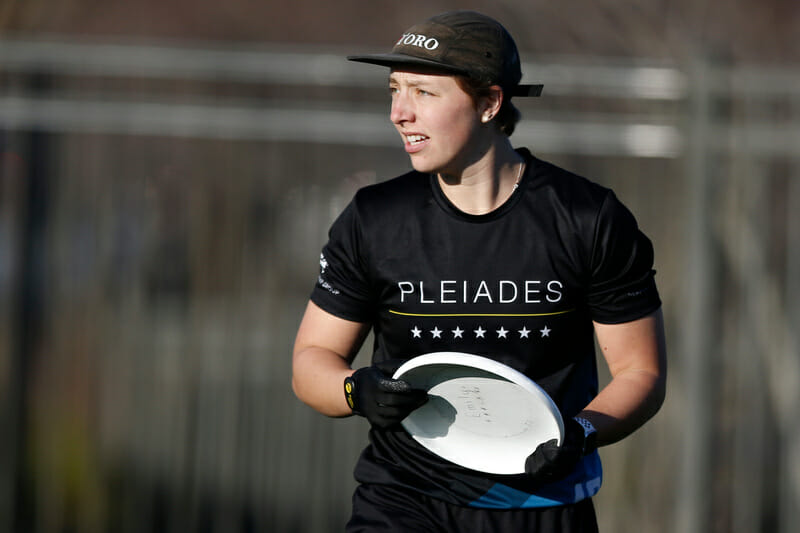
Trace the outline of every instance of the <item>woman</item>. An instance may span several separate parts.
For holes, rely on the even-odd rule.
[[[371,422],[370,443],[355,466],[356,488],[348,531],[597,531],[592,498],[601,485],[601,469],[596,447],[617,442],[641,426],[660,408],[664,398],[666,367],[661,305],[654,280],[652,247],[629,212],[609,190],[534,157],[527,149],[513,149],[509,138],[520,116],[511,102],[512,96],[538,96],[542,86],[521,85],[520,61],[513,39],[499,23],[476,12],[456,11],[434,17],[404,32],[391,53],[348,58],[390,67],[391,118],[415,171],[360,190],[332,227],[321,257],[320,275],[297,334],[293,358],[293,388],[299,399],[332,418],[359,414]],[[525,473],[514,475],[486,474],[455,465],[424,449],[398,423],[426,401],[426,394],[390,377],[398,363],[418,355],[438,351],[466,352],[493,358],[526,374],[550,394],[565,420],[565,436],[560,446],[553,440],[530,451]],[[371,327],[375,336],[372,365],[354,371],[350,365]],[[595,335],[613,379],[599,392],[594,349]]]

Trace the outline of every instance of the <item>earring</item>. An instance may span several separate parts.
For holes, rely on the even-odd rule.
[[[491,114],[485,114],[482,121],[485,123],[489,121],[493,118],[493,115]]]

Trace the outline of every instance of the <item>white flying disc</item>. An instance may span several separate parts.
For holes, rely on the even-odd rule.
[[[452,462],[477,471],[499,474],[516,474],[525,472],[525,459],[542,443],[555,438],[560,444],[564,432],[563,421],[556,405],[543,389],[525,375],[499,362],[480,356],[454,352],[438,352],[418,356],[401,365],[392,377],[407,381],[414,387],[426,390],[429,396],[428,402],[403,420],[402,424],[415,440],[432,452]]]

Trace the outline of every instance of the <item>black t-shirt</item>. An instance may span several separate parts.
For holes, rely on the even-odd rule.
[[[535,380],[552,398],[565,418],[579,413],[598,392],[592,321],[621,324],[657,311],[661,304],[654,280],[652,245],[631,215],[610,190],[532,156],[526,149],[517,150],[528,163],[519,187],[501,207],[485,215],[469,215],[456,208],[441,191],[436,176],[414,172],[361,189],[332,226],[320,259],[320,274],[310,299],[324,310],[344,319],[372,324],[375,339],[373,362],[443,351],[473,353],[502,362]],[[570,476],[554,485],[534,486],[527,477],[490,475],[459,467],[427,451],[400,428],[370,431],[370,442],[354,472],[359,482],[400,484],[453,503],[478,507],[509,508],[548,506],[576,501],[596,493],[602,480],[598,454],[588,455]]]

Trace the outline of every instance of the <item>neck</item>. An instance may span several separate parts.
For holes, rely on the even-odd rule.
[[[523,158],[514,151],[510,142],[506,142],[489,151],[478,161],[466,168],[459,175],[449,174],[438,174],[438,181],[445,196],[460,210],[469,214],[486,214],[496,209],[508,200],[513,193],[521,177],[524,163]]]

